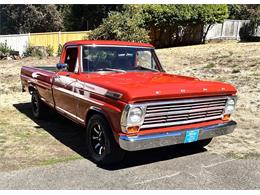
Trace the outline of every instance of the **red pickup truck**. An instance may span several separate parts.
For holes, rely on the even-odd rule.
[[[92,161],[98,164],[108,164],[120,161],[124,157],[125,151],[134,151],[179,144],[186,144],[192,147],[203,147],[210,143],[213,137],[232,133],[237,123],[229,118],[235,108],[236,100],[236,90],[232,85],[220,82],[206,81],[191,77],[168,74],[163,69],[152,45],[141,43],[114,41],[95,41],[85,40],[68,42],[64,45],[60,61],[56,66],[42,68],[23,66],[21,70],[21,79],[23,91],[28,90],[31,95],[32,111],[34,116],[38,118],[43,117],[47,109],[51,108],[66,117],[85,127],[87,152]]]

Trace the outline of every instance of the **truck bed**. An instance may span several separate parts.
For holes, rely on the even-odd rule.
[[[47,65],[43,66],[33,66],[31,67],[35,68],[48,71],[52,72],[56,72],[57,71],[56,66],[52,65]]]
[[[51,66],[23,66],[21,70],[21,77],[22,87],[23,91],[27,90],[30,85],[34,85],[38,87],[42,87],[51,88],[52,82],[52,78],[55,74],[56,70],[57,71],[55,66],[53,65],[49,65]]]

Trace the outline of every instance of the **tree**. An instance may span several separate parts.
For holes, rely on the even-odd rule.
[[[7,34],[37,32],[44,32],[57,31],[62,30],[63,27],[61,14],[57,10],[55,5],[0,5],[0,34]]]
[[[123,12],[110,12],[108,18],[104,19],[102,23],[99,27],[95,29],[89,34],[88,39],[92,39],[117,40],[125,41],[142,42],[149,42],[150,40],[149,36],[148,35],[148,31],[142,27],[144,22],[142,18],[142,16],[140,12],[129,7],[130,8],[126,8]]]
[[[254,35],[255,35],[256,28],[260,25],[260,5],[258,4],[249,4],[247,5],[230,5],[228,6],[229,10],[229,18],[234,19],[246,20],[250,20],[250,23],[243,27],[246,32],[245,35],[246,36],[241,38],[248,38]]]
[[[156,4],[146,4],[144,5],[128,5],[121,7],[123,8],[121,12],[114,12],[110,14],[108,18],[104,20],[102,24],[95,30],[91,34],[90,38],[96,38],[128,40],[135,40],[137,36],[140,41],[142,36],[146,37],[151,31],[155,32],[159,31],[159,36],[155,35],[159,38],[159,44],[155,43],[157,47],[165,46],[162,41],[170,43],[166,46],[171,46],[171,44],[178,44],[182,42],[196,43],[198,37],[197,33],[201,34],[201,39],[204,43],[208,31],[211,26],[216,23],[223,22],[224,19],[228,17],[228,10],[227,5],[182,5],[162,4],[164,5]],[[204,26],[208,26],[204,32]],[[165,37],[166,33],[168,37]],[[186,39],[183,39],[184,35]],[[144,40],[148,40],[145,37]]]
[[[223,22],[228,16],[228,9],[227,5],[142,5],[143,12],[145,23],[148,28],[155,27],[163,28],[167,28],[171,26],[183,26],[191,24],[198,24],[202,26],[207,26],[206,30],[203,33],[202,41],[204,42],[209,29],[214,24]]]
[[[102,18],[103,19],[107,17],[109,12],[113,11],[117,11],[121,9],[123,5],[104,5],[100,4],[96,5],[84,5],[74,4],[76,5],[71,5],[64,10],[64,8],[63,7],[64,15],[64,25],[66,30],[76,31],[79,30],[90,30],[94,29],[99,26],[102,22]]]

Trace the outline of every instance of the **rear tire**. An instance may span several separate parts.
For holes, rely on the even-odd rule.
[[[32,93],[31,100],[32,109],[32,113],[35,118],[40,119],[44,118],[46,115],[47,110],[47,106],[44,103],[40,98],[37,91],[33,91]]]
[[[116,142],[111,129],[110,126],[107,121],[103,116],[99,114],[94,114],[90,119],[87,126],[86,133],[86,137],[87,153],[91,160],[95,163],[99,165],[107,165],[117,163],[123,160],[125,153],[125,151],[121,149],[117,143]]]

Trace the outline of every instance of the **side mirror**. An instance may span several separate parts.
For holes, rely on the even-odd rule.
[[[64,63],[58,63],[57,65],[56,63],[56,67],[59,71],[63,71],[67,70],[68,66],[68,64]]]

